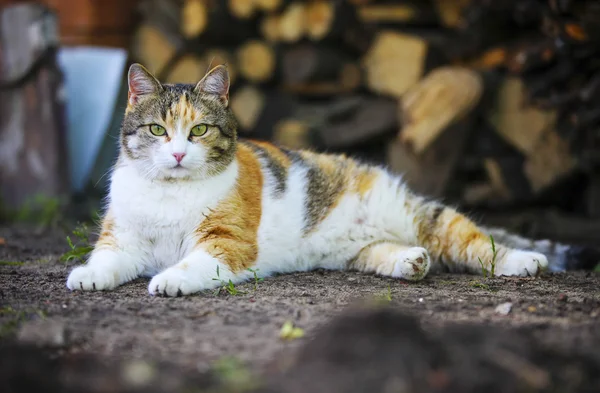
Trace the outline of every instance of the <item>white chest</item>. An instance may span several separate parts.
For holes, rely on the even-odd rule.
[[[235,183],[237,172],[237,166],[233,165],[222,174],[216,177],[202,181],[169,182],[153,181],[139,177],[134,168],[126,167],[118,168],[113,175],[110,193],[110,208],[115,220],[115,229],[118,240],[125,247],[135,249],[136,257],[142,259],[150,275],[176,263],[192,250],[195,244],[194,232],[213,208],[228,195]]]

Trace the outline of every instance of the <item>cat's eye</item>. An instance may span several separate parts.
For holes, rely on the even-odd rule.
[[[152,124],[151,126],[150,124],[150,131],[153,135],[158,136],[163,136],[166,134],[166,130],[165,128],[161,126],[156,124]]]
[[[204,135],[208,130],[208,128],[206,124],[201,124],[194,126],[191,130],[191,135],[199,137],[200,136]]]

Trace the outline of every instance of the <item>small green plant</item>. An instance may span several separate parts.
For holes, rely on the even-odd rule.
[[[478,257],[478,260],[481,266],[482,272],[482,276],[485,278],[487,278],[488,274],[488,270],[486,269],[484,264],[480,257]]]
[[[594,269],[594,272],[599,273],[600,273],[600,264],[597,264]]]
[[[212,280],[221,282],[221,286],[216,289],[214,294],[216,295],[220,294],[223,290],[230,294],[230,295],[235,296],[244,294],[244,292],[239,290],[236,288],[234,283],[230,279],[227,281],[221,279],[220,274],[219,266],[218,265],[216,269],[217,277],[212,279]]]
[[[227,392],[243,392],[252,390],[260,386],[260,382],[256,377],[246,366],[242,360],[232,356],[226,356],[219,359],[213,363],[211,368],[213,372],[223,384]]]
[[[389,283],[385,292],[375,295],[373,300],[374,300],[376,305],[383,305],[391,302],[392,300],[392,295],[391,286]]]
[[[493,255],[492,260],[490,264],[491,267],[491,271],[490,271],[492,278],[495,274],[496,263],[497,255],[497,251],[495,245],[494,239],[492,235],[490,235],[490,239],[492,251]]]
[[[75,238],[75,243],[72,241],[70,236],[65,237],[70,248],[70,250],[61,256],[60,260],[64,262],[68,262],[74,259],[78,260],[82,263],[85,262],[85,257],[93,250],[93,246],[89,242],[89,230],[86,224],[81,224],[74,229],[72,233]]]
[[[30,315],[35,314],[40,318],[45,319],[46,315],[44,311],[36,309],[29,309],[20,311],[13,308],[9,306],[0,308],[0,318],[6,320],[0,324],[0,338],[3,338],[13,334],[17,329],[19,325],[27,319]]]
[[[391,286],[389,283],[388,286],[387,292],[385,296],[385,301],[386,299],[389,303],[390,302],[392,301],[392,297]]]
[[[478,257],[478,260],[480,264],[482,270],[482,274],[484,278],[487,278],[488,276],[493,277],[495,274],[496,262],[497,256],[497,252],[494,239],[492,235],[490,235],[490,239],[492,252],[492,259],[490,262],[490,270],[486,269],[485,266],[484,262],[482,261],[480,257]]]
[[[19,222],[26,222],[33,223],[42,228],[52,227],[56,225],[60,219],[62,203],[60,199],[55,197],[50,197],[43,194],[37,194],[26,199],[19,209],[11,215],[14,221]]]
[[[478,281],[472,281],[468,284],[472,287],[490,291],[490,289],[489,285],[482,283]]]
[[[12,261],[0,261],[0,266],[20,266],[24,265],[24,262]]]
[[[293,340],[304,337],[304,329],[300,328],[293,325],[292,321],[286,321],[282,326],[280,330],[280,338],[284,340]]]
[[[248,268],[247,270],[253,273],[254,283],[254,291],[256,291],[258,286],[258,283],[264,281],[264,278],[259,278],[257,274],[257,273],[259,270],[260,269],[256,269]]]

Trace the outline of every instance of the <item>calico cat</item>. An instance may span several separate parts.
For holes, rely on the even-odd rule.
[[[481,262],[488,271],[493,260],[495,275],[533,276],[549,265],[544,254],[497,243],[495,258],[487,232],[455,209],[412,193],[400,177],[379,167],[366,165],[341,155],[318,154],[310,151],[292,151],[264,142],[238,139],[236,121],[229,107],[229,78],[226,66],[213,67],[196,85],[162,84],[141,65],[133,64],[128,72],[129,94],[120,140],[120,153],[111,175],[111,184],[100,236],[87,263],[72,270],[66,282],[70,290],[109,290],[138,277],[152,277],[148,287],[150,294],[172,296],[185,295],[217,287],[217,269],[221,280],[239,283],[252,277],[252,269],[262,276],[316,269],[350,269],[408,280],[421,280],[433,268],[445,266],[453,271],[482,272]]]

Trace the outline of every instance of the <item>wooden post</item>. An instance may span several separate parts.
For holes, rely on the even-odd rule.
[[[51,198],[63,197],[69,192],[66,146],[66,120],[65,115],[63,77],[57,65],[56,50],[58,43],[56,15],[43,6],[31,3],[6,7],[0,11],[0,196],[5,209],[15,209],[27,202],[30,198],[40,195]]]

